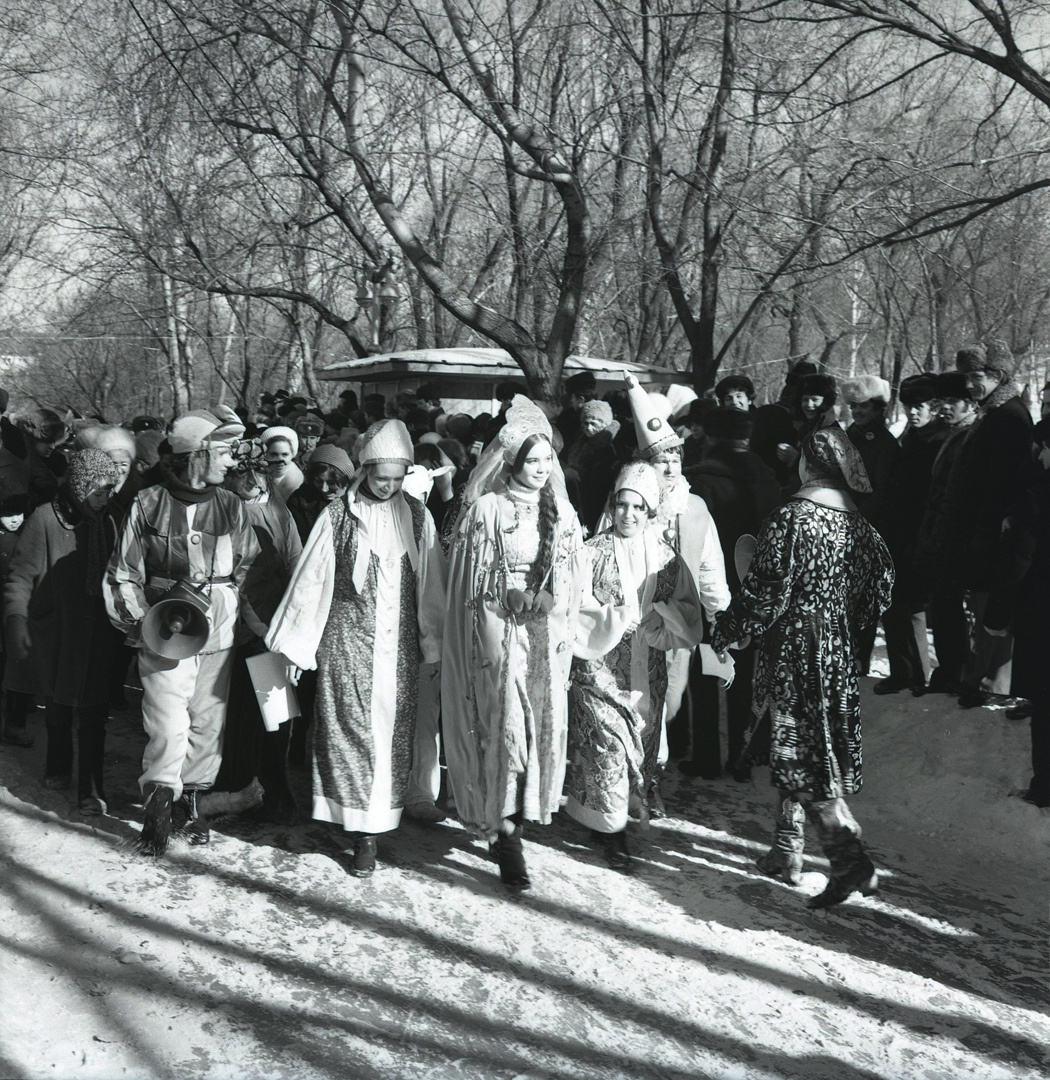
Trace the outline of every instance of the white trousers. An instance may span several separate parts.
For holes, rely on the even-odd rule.
[[[180,797],[184,788],[206,789],[212,786],[221,764],[222,740],[234,653],[233,649],[203,654],[179,661],[165,659],[145,649],[139,653],[139,671],[143,688],[143,723],[148,739],[143,758],[143,772],[139,782],[142,789],[149,783],[173,788],[175,800]]]

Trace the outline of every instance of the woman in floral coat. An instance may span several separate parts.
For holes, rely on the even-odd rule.
[[[658,473],[646,462],[633,462],[620,471],[611,499],[613,527],[585,544],[592,561],[591,587],[581,609],[577,630],[569,698],[568,759],[566,778],[566,813],[593,831],[613,869],[627,869],[631,863],[626,841],[627,814],[632,803],[640,808],[656,770],[667,687],[667,649],[695,647],[703,633],[701,600],[688,566],[650,524],[661,501]]]
[[[746,746],[763,723],[771,722],[770,769],[778,797],[774,847],[757,862],[760,871],[797,885],[802,865],[804,816],[813,824],[831,864],[831,878],[824,892],[808,902],[814,908],[841,902],[856,889],[869,894],[877,888],[877,876],[859,841],[861,832],[844,799],[862,785],[860,702],[854,639],[860,630],[874,622],[888,605],[895,571],[884,542],[857,511],[850,493],[871,490],[863,465],[841,428],[829,427],[811,432],[803,441],[799,470],[802,486],[797,494],[765,520],[751,567],[736,598],[717,622],[711,644],[719,651],[753,635],[761,635],[751,728],[745,737]]]

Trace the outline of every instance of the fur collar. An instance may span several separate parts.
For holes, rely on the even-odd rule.
[[[1011,378],[1007,377],[980,405],[980,414],[983,415],[990,411],[998,408],[1014,398],[1020,397],[1020,390]]]

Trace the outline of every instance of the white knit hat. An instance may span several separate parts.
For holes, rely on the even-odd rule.
[[[273,439],[282,439],[290,443],[293,458],[299,454],[299,439],[297,433],[290,427],[278,425],[264,430],[259,438],[260,442],[265,449]]]

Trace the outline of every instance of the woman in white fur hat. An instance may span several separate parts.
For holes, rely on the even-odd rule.
[[[313,750],[313,818],[338,825],[353,837],[352,874],[366,878],[376,869],[377,835],[397,829],[404,806],[412,756],[419,680],[439,677],[445,593],[443,558],[433,520],[424,505],[401,490],[414,454],[408,431],[400,420],[385,420],[370,426],[358,443],[360,469],[351,488],[319,515],[265,640],[269,650],[283,654],[297,670],[317,668]]]
[[[566,778],[567,813],[594,832],[611,867],[625,870],[631,862],[625,837],[630,804],[640,809],[656,771],[667,682],[667,649],[695,647],[703,633],[701,602],[691,573],[678,554],[649,524],[655,518],[660,499],[659,479],[652,466],[634,461],[621,470],[609,501],[613,528],[586,542],[591,561],[591,587],[582,607],[577,630],[569,698],[568,754]]]

